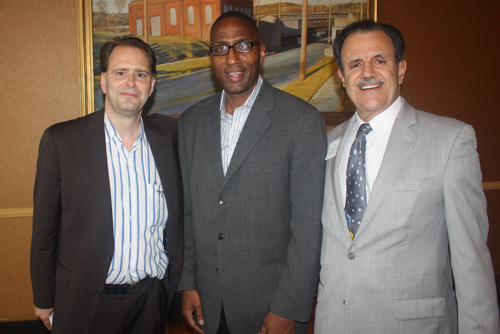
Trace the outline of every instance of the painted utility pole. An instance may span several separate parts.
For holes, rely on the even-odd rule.
[[[148,2],[147,0],[143,0],[144,2],[144,30],[143,34],[145,43],[149,43],[148,40],[148,34],[149,36],[148,29]]]
[[[281,48],[282,44],[281,46],[281,0],[279,0],[278,16],[278,20],[279,36],[279,47]]]
[[[303,0],[302,17],[302,23],[301,46],[301,51],[299,80],[303,81],[306,77],[306,66],[307,44],[307,29],[308,7],[308,0]]]

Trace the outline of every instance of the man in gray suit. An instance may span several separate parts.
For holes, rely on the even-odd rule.
[[[242,13],[228,12],[217,19],[212,27],[210,44],[211,60],[215,75],[224,91],[197,104],[181,115],[179,123],[179,151],[185,196],[185,262],[178,291],[183,291],[183,313],[192,327],[199,333],[291,333],[307,331],[307,322],[310,316],[318,277],[321,233],[321,215],[326,147],[325,125],[321,114],[308,103],[274,88],[259,75],[259,67],[265,56],[265,46],[259,43],[259,33],[254,21]]]
[[[328,134],[329,146],[326,171],[320,282],[318,293],[315,323],[315,334],[348,333],[499,333],[499,315],[492,264],[486,242],[488,230],[486,202],[481,183],[481,175],[473,127],[459,121],[426,113],[412,107],[400,95],[407,64],[404,58],[405,43],[399,30],[389,25],[364,20],[346,27],[334,42],[334,52],[339,69],[338,73],[358,111],[354,116]]]

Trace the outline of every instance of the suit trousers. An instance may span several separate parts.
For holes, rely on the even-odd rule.
[[[223,305],[221,305],[221,316],[218,331],[217,329],[217,334],[231,334],[228,327],[227,328],[227,323]]]
[[[156,278],[151,278],[147,277],[138,290],[124,295],[112,295],[102,294],[98,309],[89,334],[165,334],[165,328],[167,309],[167,297],[165,287],[163,281]]]

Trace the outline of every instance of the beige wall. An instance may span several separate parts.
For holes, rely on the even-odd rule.
[[[78,0],[0,0],[0,71],[2,78],[0,86],[0,209],[31,207],[38,143],[44,129],[56,122],[78,117],[81,113],[80,96],[78,25]],[[31,218],[0,218],[0,321],[29,319],[34,318],[29,273],[29,252],[31,233]]]
[[[32,192],[38,143],[44,129],[53,123],[78,117],[81,113],[80,94],[78,23],[80,0],[0,0],[0,72],[4,78],[0,86],[0,209],[32,207]],[[500,68],[498,60],[500,33],[493,23],[500,12],[500,1],[490,1],[487,7],[468,0],[423,0],[419,1],[379,0],[379,20],[393,24],[401,29],[407,42],[408,70],[402,94],[416,107],[439,114],[458,118],[472,124],[476,128],[485,182],[500,181],[500,148],[496,126],[500,120],[497,93]],[[34,319],[29,273],[29,244],[31,236],[31,218],[0,218],[0,321]],[[487,192],[491,230],[489,242],[497,275],[500,275],[500,196],[500,190],[491,190]]]

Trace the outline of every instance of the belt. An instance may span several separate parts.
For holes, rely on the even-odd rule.
[[[105,284],[103,291],[103,294],[112,295],[118,295],[116,294],[123,295],[128,294],[139,290],[140,286],[146,281],[148,277],[147,277],[135,284],[129,285],[131,284],[113,285]]]

